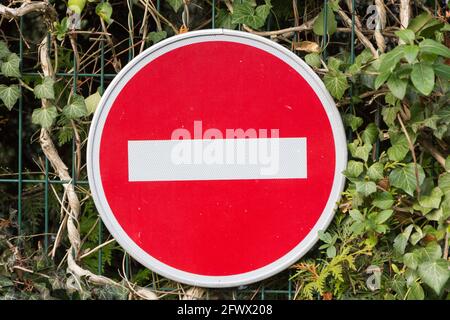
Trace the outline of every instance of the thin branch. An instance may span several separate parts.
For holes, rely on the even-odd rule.
[[[143,0],[139,0],[139,3],[143,6],[148,6],[151,12],[156,16],[162,21],[166,24],[173,30],[175,34],[178,34],[178,29],[166,18],[158,11],[152,2],[153,1]]]
[[[410,5],[410,1],[408,0],[400,0],[400,24],[402,29],[404,29],[408,27],[410,18],[411,10]]]
[[[386,48],[385,40],[383,36],[381,31],[385,28],[386,22],[386,14],[385,5],[383,0],[375,0],[375,2],[377,13],[377,18],[376,27],[374,35],[375,40],[378,48],[381,53],[384,53]]]
[[[8,7],[0,3],[0,15],[5,17],[8,19],[20,17],[32,12],[41,12],[48,15],[52,20],[56,18],[57,14],[53,6],[47,1],[29,1],[22,3],[21,7],[14,8]]]
[[[365,47],[369,49],[374,57],[378,59],[379,55],[377,51],[373,45],[369,40],[357,26],[355,24],[354,29],[355,27],[355,33],[358,38]],[[346,13],[341,9],[339,7],[338,13],[348,27],[351,27],[352,23],[352,19],[348,17]]]
[[[121,69],[121,65],[120,61],[117,57],[116,53],[115,52],[115,47],[111,37],[110,37],[108,31],[107,33],[107,28],[105,23],[103,19],[101,17],[100,20],[103,32],[105,33],[106,40],[111,49],[112,56],[113,62],[112,64],[114,68],[115,72],[117,72],[118,73]]]
[[[442,154],[430,143],[426,140],[424,139],[420,139],[422,140],[419,140],[420,145],[435,158],[435,159],[446,171],[445,160],[446,160]]]
[[[11,267],[14,269],[20,270],[28,273],[35,274],[36,274],[45,278],[50,279],[51,277],[45,274],[37,272],[32,271],[34,270],[27,269],[27,268],[15,265],[15,266]]]
[[[316,18],[314,18],[306,22],[301,25],[294,27],[271,31],[258,31],[254,30],[248,26],[247,25],[243,25],[243,27],[246,31],[251,33],[254,34],[262,36],[276,36],[280,35],[293,34],[293,33],[307,30],[311,30],[313,27],[314,22]]]
[[[92,249],[80,256],[80,260],[88,256],[97,251],[113,242],[117,241],[113,238],[103,243]]]
[[[402,130],[405,135],[412,155],[415,168],[416,186],[417,195],[420,196],[420,184],[419,173],[416,156],[415,153],[414,146],[405,126],[401,117],[398,113],[397,118],[401,126]]]
[[[443,259],[448,260],[449,250],[449,234],[448,227],[445,234],[444,246]]]
[[[383,95],[389,92],[389,90],[384,88],[382,89],[375,90],[371,91],[368,91],[363,93],[358,96],[360,99],[364,99],[370,97],[376,96]],[[342,100],[339,102],[337,104],[338,107],[347,105],[351,103],[351,98],[344,98],[346,99]]]

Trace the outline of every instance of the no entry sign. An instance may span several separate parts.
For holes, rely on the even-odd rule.
[[[346,141],[341,119],[332,99],[315,73],[298,57],[281,46],[261,37],[242,32],[225,30],[208,30],[188,33],[170,38],[151,47],[134,59],[117,75],[104,94],[94,117],[89,136],[87,161],[90,185],[95,203],[106,226],[121,246],[143,265],[167,277],[184,283],[209,287],[225,287],[246,284],[266,278],[286,268],[308,251],[318,238],[318,231],[327,228],[344,183],[342,172],[346,165]]]

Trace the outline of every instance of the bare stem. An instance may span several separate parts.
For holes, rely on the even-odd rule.
[[[405,126],[401,117],[398,113],[397,118],[401,126],[402,130],[405,135],[412,155],[415,168],[416,186],[417,195],[420,196],[420,184],[419,173],[416,156],[415,154],[415,150],[414,146]]]

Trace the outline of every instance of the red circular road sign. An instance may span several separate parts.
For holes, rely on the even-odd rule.
[[[342,172],[346,165],[346,141],[341,119],[332,99],[317,75],[300,59],[288,50],[264,38],[242,32],[225,30],[207,30],[188,33],[170,38],[151,47],[135,58],[117,75],[104,94],[92,122],[88,145],[88,172],[93,198],[104,223],[121,246],[143,265],[171,279],[194,285],[212,287],[226,287],[246,284],[266,278],[286,268],[308,251],[318,238],[318,231],[326,228],[331,220],[344,183]]]

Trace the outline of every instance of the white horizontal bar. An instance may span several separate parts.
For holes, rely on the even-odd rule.
[[[128,141],[128,176],[130,182],[145,181],[175,181],[198,180],[234,180],[257,179],[307,179],[307,143],[306,138],[252,138],[250,139],[217,139],[187,140],[150,140]]]

